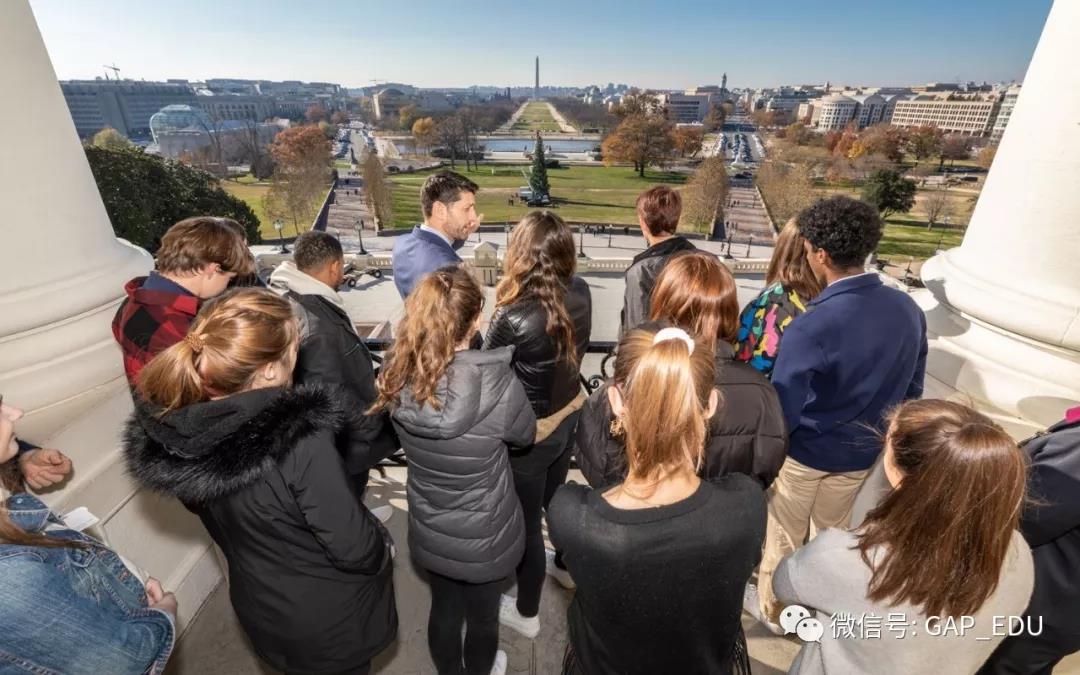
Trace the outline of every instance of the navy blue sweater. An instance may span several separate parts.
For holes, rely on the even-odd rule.
[[[790,436],[789,454],[793,459],[816,470],[831,472],[857,471],[870,468],[881,450],[880,432],[884,414],[904,400],[922,396],[927,348],[925,316],[911,298],[901,291],[884,286],[876,273],[845,278],[832,284],[808,304],[807,311],[787,327],[771,380],[780,398]]]
[[[444,266],[459,264],[461,260],[454,248],[437,234],[423,230],[420,226],[416,226],[411,233],[399,237],[395,243],[392,255],[392,263],[394,283],[403,299],[409,295],[416,284],[422,277]]]

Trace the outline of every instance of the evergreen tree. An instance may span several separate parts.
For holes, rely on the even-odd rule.
[[[536,132],[536,141],[534,149],[532,168],[529,182],[534,198],[550,194],[550,187],[547,170],[542,138],[539,131]]]

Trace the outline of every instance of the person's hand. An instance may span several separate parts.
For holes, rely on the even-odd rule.
[[[177,611],[177,601],[175,595],[170,592],[165,592],[159,581],[150,576],[145,586],[149,608],[164,611],[175,619]]]
[[[36,491],[56,484],[64,480],[70,473],[72,469],[72,461],[57,449],[36,449],[25,453],[19,457],[20,467],[27,484]]]

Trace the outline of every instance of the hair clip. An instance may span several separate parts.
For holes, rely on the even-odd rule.
[[[677,327],[668,327],[662,329],[656,333],[653,339],[653,346],[661,342],[671,340],[679,340],[685,343],[691,355],[694,351],[695,345],[694,341],[686,331]]]
[[[203,350],[205,346],[205,342],[204,337],[200,334],[189,332],[184,339],[189,346],[196,354],[200,354]]]

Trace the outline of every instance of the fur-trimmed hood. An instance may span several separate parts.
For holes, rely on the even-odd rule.
[[[151,407],[138,404],[125,425],[123,447],[128,472],[141,487],[175,496],[183,502],[195,504],[208,502],[233,493],[257,481],[303,439],[325,429],[337,433],[346,423],[346,415],[327,389],[306,386],[295,389],[272,388],[250,391],[215,401],[201,402],[159,417]]]

